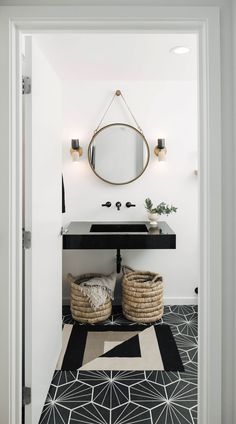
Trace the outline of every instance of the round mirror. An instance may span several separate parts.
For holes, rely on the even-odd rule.
[[[103,180],[111,184],[127,184],[139,178],[145,170],[149,161],[149,149],[148,144],[143,134],[136,128],[126,124],[120,123],[116,123],[105,126],[95,133],[89,145],[88,152],[88,157],[91,168],[96,175]]]

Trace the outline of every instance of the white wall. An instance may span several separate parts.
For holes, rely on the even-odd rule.
[[[177,250],[122,250],[123,263],[139,269],[147,269],[161,273],[165,281],[165,295],[167,303],[187,303],[196,301],[194,290],[199,282],[198,241],[198,178],[194,174],[197,164],[197,81],[180,82],[176,81],[166,81],[162,82],[146,81],[68,81],[63,83],[63,115],[64,119],[63,144],[63,170],[66,194],[66,213],[63,218],[65,226],[71,221],[147,220],[143,201],[149,196],[156,204],[162,201],[172,203],[178,207],[177,213],[165,218],[177,235]],[[131,184],[120,186],[110,185],[97,178],[89,167],[87,156],[87,147],[104,109],[117,88],[121,89],[135,116],[143,130],[150,147],[150,163],[143,176]],[[63,292],[64,301],[69,300],[69,287],[65,280],[66,273],[71,272],[77,275],[86,272],[93,271],[109,272],[115,269],[115,251],[63,251],[63,273],[64,277]],[[122,105],[115,101],[103,124],[122,121],[133,125],[132,119]],[[84,154],[79,162],[73,163],[69,154],[71,138],[79,138],[84,150]],[[159,162],[153,152],[158,137],[165,137],[168,151],[166,163]],[[127,209],[124,204],[128,201],[137,204],[136,208]],[[100,206],[107,201],[112,201],[112,207],[108,209]],[[122,207],[119,213],[115,207],[115,201],[121,201]]]

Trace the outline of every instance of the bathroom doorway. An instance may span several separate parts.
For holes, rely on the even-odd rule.
[[[204,167],[203,168],[204,170]],[[203,175],[204,175],[204,174],[203,173]]]
[[[163,322],[171,328],[177,341],[182,367],[170,368],[178,373],[166,374],[174,387],[181,381],[186,393],[191,392],[191,406],[184,403],[176,413],[179,417],[185,409],[189,422],[197,422],[197,295],[195,290],[200,281],[199,248],[198,120],[198,54],[196,34],[113,34],[104,34],[35,34],[23,40],[25,76],[31,79],[32,92],[23,96],[25,116],[26,188],[25,193],[25,228],[32,228],[32,249],[25,249],[25,267],[26,271],[25,330],[25,386],[31,388],[37,399],[44,399],[52,379],[59,393],[63,388],[60,370],[52,377],[61,347],[61,306],[64,306],[64,325],[69,327],[73,322],[68,306],[70,302],[70,287],[67,276],[94,273],[108,274],[116,270],[115,250],[62,250],[62,238],[70,222],[146,221],[145,199],[150,196],[154,202],[166,201],[177,206],[177,213],[168,217],[168,223],[176,235],[176,249],[144,250],[122,250],[122,262],[134,268],[158,272],[164,279],[164,299],[165,305]],[[97,178],[89,168],[86,151],[92,136],[111,96],[118,87],[128,100],[141,123],[150,151],[150,158],[147,170],[141,177],[132,183],[122,186],[111,185]],[[113,122],[124,122],[131,125],[133,119],[118,101],[103,120],[104,127]],[[128,325],[121,311],[121,274],[118,273],[111,324]],[[167,381],[158,382],[158,370],[144,370],[144,365],[140,365],[143,370],[136,382],[144,391],[143,380],[147,378],[149,389],[156,391],[161,383],[166,388]],[[25,422],[37,422],[42,404],[25,405]],[[117,376],[119,392],[118,403],[122,406],[129,384],[128,374]],[[84,151],[78,162],[73,162],[70,151],[71,140],[79,139]],[[154,152],[158,139],[166,139],[167,152],[165,162],[159,161]],[[49,394],[40,421],[49,419],[51,412],[51,398]],[[109,378],[109,366],[104,364],[101,379],[97,373],[97,386],[104,385],[104,379]],[[66,360],[67,368],[74,379],[67,387],[68,393],[78,379],[73,367]],[[64,181],[65,210],[62,216],[61,193],[61,174]],[[113,206],[106,209],[101,205],[108,200]],[[122,392],[119,380],[128,380]],[[126,200],[131,200],[134,208],[125,207]],[[95,376],[97,364],[89,365]],[[61,301],[61,287],[58,283],[63,280],[63,296]],[[103,48],[102,58],[99,50],[101,44]],[[119,373],[125,372],[121,363]],[[129,407],[137,404],[143,406],[136,400]],[[120,200],[120,209],[114,206]],[[44,256],[38,260],[42,249]],[[49,343],[53,333],[54,343]],[[114,407],[113,403],[110,407],[112,415]],[[101,409],[105,406],[101,398]],[[39,332],[42,325],[45,332]],[[29,325],[31,315],[33,324]],[[45,344],[49,347],[45,353]]]

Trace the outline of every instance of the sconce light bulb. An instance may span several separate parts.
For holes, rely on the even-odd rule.
[[[163,138],[161,138],[157,140],[157,144],[154,150],[155,155],[159,158],[157,159],[162,162],[166,160],[166,156],[167,150],[165,146],[165,139]]]
[[[83,150],[79,143],[79,139],[72,139],[71,142],[71,147],[70,151],[73,162],[78,162],[80,157],[83,153]]]
[[[79,156],[80,158],[79,152],[75,150],[74,149],[71,153],[72,158],[73,162],[78,162],[79,160]]]
[[[165,149],[161,149],[159,152],[158,157],[159,161],[165,161],[166,159],[166,150]]]

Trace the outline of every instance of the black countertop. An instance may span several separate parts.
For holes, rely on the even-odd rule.
[[[63,236],[63,249],[176,249],[176,235],[166,222],[163,221],[159,222],[157,227],[151,227],[149,222],[141,221],[120,222],[114,221],[110,222],[71,222],[67,229],[67,231]],[[121,224],[119,225],[128,224],[137,224],[146,225],[148,232],[90,232],[91,226],[94,225],[109,224]]]

